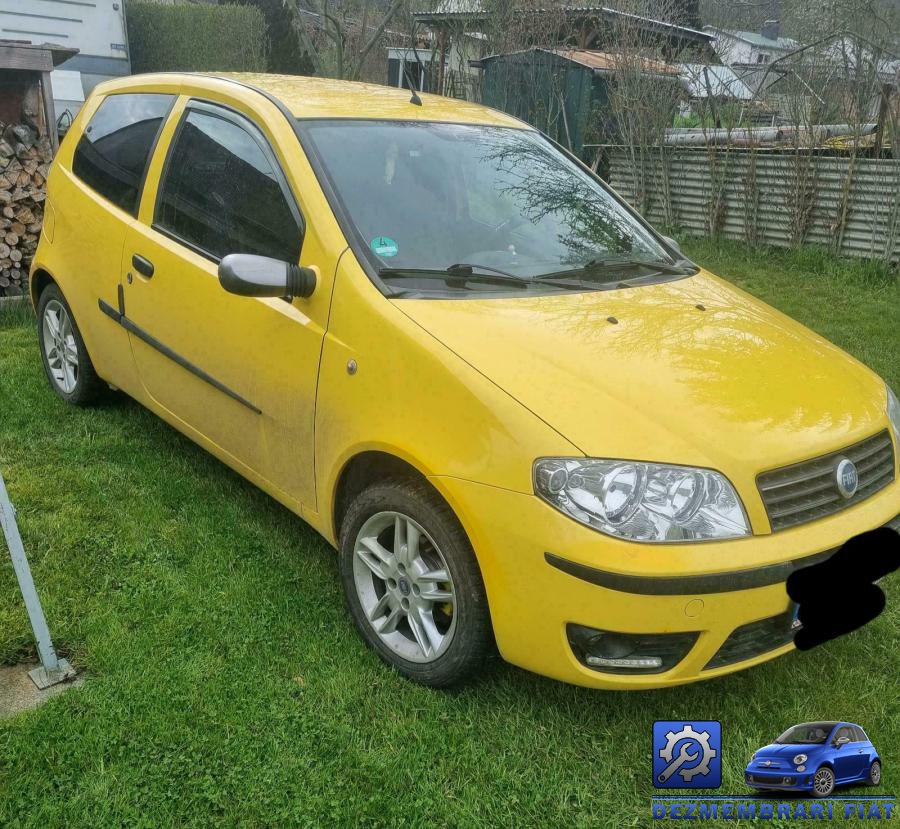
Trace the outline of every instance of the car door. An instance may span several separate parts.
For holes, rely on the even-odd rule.
[[[313,430],[318,367],[328,310],[327,290],[321,289],[315,301],[237,297],[222,290],[217,277],[217,262],[228,253],[252,253],[298,263],[304,240],[304,219],[270,139],[250,117],[220,103],[181,99],[175,113],[164,161],[155,159],[151,171],[160,174],[155,188],[148,186],[140,218],[127,235],[123,261],[123,301],[137,370],[147,394],[179,427],[290,505],[314,505]],[[335,262],[326,262],[319,248],[320,262],[307,263],[333,272]]]
[[[859,777],[858,770],[861,764],[859,755],[857,751],[859,747],[855,742],[855,737],[852,727],[847,725],[842,725],[837,728],[831,738],[832,753],[835,776],[838,783],[854,780]],[[838,743],[842,739],[848,739],[846,743]]]

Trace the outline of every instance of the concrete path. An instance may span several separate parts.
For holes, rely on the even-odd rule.
[[[37,707],[47,700],[67,690],[82,684],[84,675],[77,676],[73,681],[58,684],[42,691],[37,688],[28,675],[28,671],[34,668],[36,664],[30,663],[0,668],[0,719],[14,716],[29,709]]]

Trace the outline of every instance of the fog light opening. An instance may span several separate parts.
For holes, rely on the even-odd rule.
[[[663,664],[661,657],[648,657],[630,658],[626,657],[612,658],[588,655],[585,660],[588,665],[599,667],[612,667],[621,668],[650,669],[661,668]]]
[[[571,623],[567,628],[569,642],[575,655],[582,664],[595,670],[613,673],[661,673],[677,665],[690,649],[698,637],[698,633],[654,634],[633,634],[599,630]]]

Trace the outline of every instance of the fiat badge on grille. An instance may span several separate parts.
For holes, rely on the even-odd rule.
[[[842,458],[835,467],[835,477],[838,490],[845,499],[851,498],[857,491],[859,482],[859,478],[857,469],[853,461],[847,458]]]

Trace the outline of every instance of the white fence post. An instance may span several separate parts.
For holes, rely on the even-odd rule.
[[[41,665],[29,672],[29,676],[40,690],[72,678],[76,673],[67,660],[58,658],[54,648],[44,614],[36,590],[15,518],[15,510],[10,500],[2,474],[0,474],[0,521],[33,631],[36,642]]]

